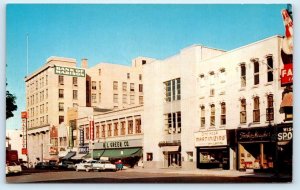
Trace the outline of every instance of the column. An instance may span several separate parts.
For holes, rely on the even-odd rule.
[[[136,119],[133,115],[132,119],[133,121],[133,134],[136,134]]]
[[[260,143],[260,159],[261,167],[264,168],[264,144],[262,143]]]

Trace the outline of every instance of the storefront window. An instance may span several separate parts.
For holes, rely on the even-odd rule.
[[[153,153],[148,153],[146,154],[147,158],[147,161],[152,161],[153,159]]]

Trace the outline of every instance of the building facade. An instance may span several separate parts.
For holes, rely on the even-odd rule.
[[[26,88],[26,110],[28,114],[27,119],[28,149],[29,161],[33,163],[39,161],[52,159],[57,157],[58,152],[57,141],[50,142],[50,128],[56,128],[65,121],[67,110],[68,107],[79,106],[86,106],[86,83],[86,76],[84,68],[77,68],[75,59],[56,57],[50,57],[42,67],[35,72],[29,75],[25,78]]]
[[[274,36],[227,52],[212,49],[201,46],[194,46],[183,50],[178,54],[165,60],[152,62],[144,67],[145,102],[144,109],[144,129],[145,133],[144,140],[144,157],[145,167],[210,168],[239,169],[274,168],[276,147],[281,142],[277,142],[281,132],[292,130],[290,126],[281,127],[286,121],[284,115],[279,112],[283,89],[280,84],[280,73],[282,65],[280,54],[280,50],[282,38],[278,36]]]

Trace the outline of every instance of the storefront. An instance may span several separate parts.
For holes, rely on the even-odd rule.
[[[229,170],[230,168],[230,162],[232,162],[230,156],[230,152],[234,150],[233,143],[228,140],[233,139],[234,139],[234,133],[233,131],[225,130],[215,130],[213,131],[207,131],[199,132],[195,133],[195,145],[197,156],[197,168],[201,169],[216,168],[221,168],[225,170]],[[232,148],[233,150],[230,149]]]
[[[262,127],[243,129],[238,129],[237,132],[238,157],[238,170],[252,169],[261,170],[267,171],[268,170],[273,170],[276,150],[276,140],[275,127],[269,126]]]
[[[122,160],[123,164],[127,164],[131,167],[132,167],[137,164],[140,159],[141,159],[143,154],[142,143],[142,139],[132,139],[134,140],[129,140],[111,141],[95,143],[93,149],[93,158],[96,159],[107,159],[111,161],[111,162],[115,162],[118,160]],[[91,157],[91,151],[87,156],[87,157]]]
[[[180,168],[182,164],[181,157],[181,145],[180,141],[166,142],[168,141],[163,141],[158,144],[163,155],[163,167],[166,168],[172,167],[173,168]]]

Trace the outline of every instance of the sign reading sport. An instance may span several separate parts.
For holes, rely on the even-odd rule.
[[[61,75],[65,75],[79,77],[85,77],[85,71],[84,69],[72,68],[67,67],[55,66],[55,74]]]

